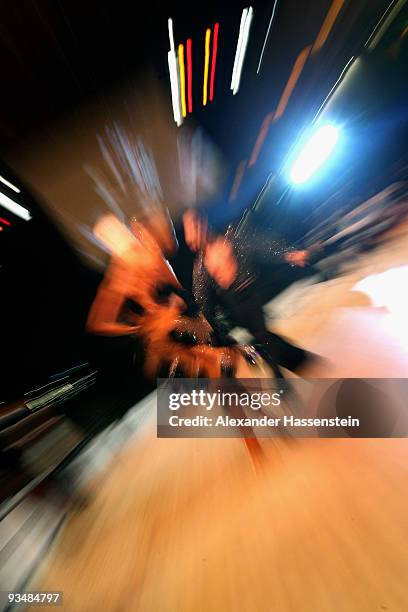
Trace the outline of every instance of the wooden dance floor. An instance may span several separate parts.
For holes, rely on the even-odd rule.
[[[257,465],[241,439],[188,440],[155,438],[154,416],[117,456],[109,467],[88,489],[89,504],[74,511],[31,588],[64,591],[64,609],[77,612],[181,612],[236,611],[243,612],[337,612],[408,611],[408,440],[315,439],[262,441],[265,459]],[[408,376],[408,333],[406,325],[406,305],[400,303],[408,283],[408,251],[405,236],[395,237],[387,246],[363,258],[358,266],[334,281],[293,290],[270,307],[276,308],[276,328],[301,344],[324,355],[329,360],[310,375],[314,377],[351,376]]]

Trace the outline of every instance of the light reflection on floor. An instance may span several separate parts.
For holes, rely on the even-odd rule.
[[[408,265],[391,268],[385,272],[371,275],[361,280],[355,285],[355,289],[366,293],[371,299],[374,307],[382,307],[387,310],[384,314],[385,325],[388,331],[396,337],[405,349],[408,349],[408,321],[407,317],[408,309]]]

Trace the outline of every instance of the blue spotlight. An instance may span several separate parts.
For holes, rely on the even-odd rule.
[[[324,163],[333,151],[338,140],[339,134],[339,130],[335,126],[328,124],[317,129],[307,142],[296,158],[290,170],[290,178],[293,184],[301,184],[307,181]]]

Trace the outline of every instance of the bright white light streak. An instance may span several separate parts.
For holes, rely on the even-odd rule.
[[[180,102],[180,93],[178,81],[178,75],[177,60],[174,52],[169,50],[168,55],[168,62],[169,68],[171,89],[172,101],[174,120],[179,127],[182,122]]]
[[[233,91],[233,95],[237,94],[240,84],[241,77],[245,56],[249,37],[250,27],[252,22],[253,16],[253,11],[252,7],[249,7],[247,15],[245,21],[242,35],[242,39],[236,71],[234,86]]]
[[[18,188],[8,181],[1,176],[0,177],[0,181],[10,188],[11,189],[15,191],[16,193],[20,193],[20,189]]]
[[[174,40],[173,21],[170,17],[168,20],[168,26],[170,46],[170,50],[168,53],[168,62],[170,78],[172,101],[174,120],[179,127],[182,123],[181,104],[180,94],[179,77],[178,62],[175,49]]]
[[[293,164],[290,174],[291,181],[295,184],[301,184],[308,180],[323,164],[332,152],[337,142],[339,134],[339,130],[334,125],[326,125],[318,128],[303,148]]]
[[[248,11],[248,8],[244,8],[241,17],[239,33],[237,45],[234,62],[230,89],[233,90],[235,83],[237,66],[240,54],[240,50],[242,42],[242,37],[245,23]]]
[[[10,198],[6,195],[0,192],[0,204],[5,208],[17,216],[27,221],[28,221],[32,218],[30,212],[25,208],[19,204],[15,202]]]
[[[367,47],[371,51],[373,51],[381,39],[393,20],[405,4],[407,0],[392,0],[376,25],[364,46]]]
[[[174,38],[173,25],[173,21],[170,17],[168,20],[169,42],[170,40],[170,49],[174,54],[175,52]]]
[[[354,64],[360,60],[352,56],[343,69],[339,77],[331,89],[315,115],[313,122],[316,122],[319,117],[326,106],[344,79],[346,75]]]
[[[272,10],[272,12],[269,23],[265,38],[262,49],[257,69],[257,74],[259,74],[263,58],[267,43],[269,39],[269,36],[271,28],[275,15],[278,3],[279,0],[275,0]]]

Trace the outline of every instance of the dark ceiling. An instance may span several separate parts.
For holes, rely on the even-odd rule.
[[[233,98],[229,86],[241,13],[246,4],[242,2],[175,3],[154,1],[142,3],[131,0],[9,0],[0,3],[0,51],[3,94],[0,103],[0,136],[3,150],[21,141],[56,117],[107,91],[113,86],[150,68],[169,93],[167,62],[168,39],[167,19],[170,15],[174,21],[176,44],[192,37],[195,92],[195,116],[231,158],[245,154],[244,150],[254,140],[263,116],[276,106],[297,55],[307,45],[313,43],[331,5],[331,0],[280,0],[260,76],[256,76],[256,67],[274,2],[253,2],[254,18],[240,92]],[[369,33],[388,3],[384,0],[357,0],[344,3],[324,53],[317,58],[319,87],[312,95],[319,100],[342,64]],[[213,25],[217,20],[220,24],[215,103],[203,110],[200,102],[205,28]]]

